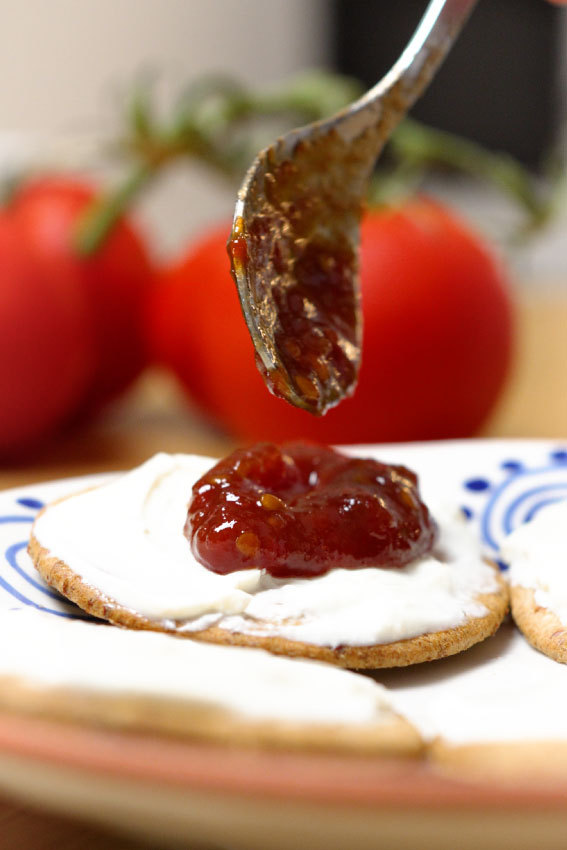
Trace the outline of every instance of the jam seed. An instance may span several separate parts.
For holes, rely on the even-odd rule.
[[[296,375],[295,380],[296,384],[304,397],[310,401],[314,401],[318,399],[319,395],[319,389],[313,381],[301,375]]]
[[[285,504],[283,500],[276,496],[272,494],[268,493],[264,493],[261,497],[260,501],[263,508],[267,510],[272,511],[281,509],[285,508]]]
[[[413,510],[417,509],[417,504],[416,500],[410,490],[406,488],[402,488],[399,495],[400,500],[409,508]]]
[[[292,339],[286,339],[284,342],[284,346],[289,356],[296,360],[300,359],[301,353],[301,348],[299,344],[296,340]]]
[[[235,544],[240,553],[246,557],[252,557],[256,555],[260,545],[260,541],[256,534],[249,532],[244,532],[236,539]]]
[[[285,523],[284,519],[281,515],[272,513],[271,515],[267,517],[267,522],[272,528],[276,529],[280,529],[284,527]]]
[[[324,382],[328,379],[330,375],[330,371],[326,363],[322,358],[311,355],[309,358],[313,369],[317,375],[320,381]]]

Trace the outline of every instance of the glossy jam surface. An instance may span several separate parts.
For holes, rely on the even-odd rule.
[[[219,462],[194,485],[185,530],[196,559],[213,572],[225,574],[238,570],[260,568],[278,578],[319,576],[334,568],[401,567],[431,551],[437,527],[419,497],[416,474],[401,466],[390,466],[370,459],[348,458],[329,448],[298,443],[281,446],[263,442],[251,448],[238,450]]]

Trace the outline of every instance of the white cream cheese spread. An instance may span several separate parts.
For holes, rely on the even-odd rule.
[[[534,590],[537,604],[552,611],[564,625],[567,625],[567,501],[561,501],[542,508],[531,521],[519,526],[505,540],[501,548],[501,556],[510,566],[510,583],[514,586],[519,586]]]
[[[442,510],[429,503],[441,530],[434,553],[401,569],[369,568],[354,570],[335,569],[317,578],[277,580],[259,570],[241,571],[221,576],[210,572],[195,560],[183,531],[192,484],[216,461],[198,456],[158,454],[138,468],[102,486],[51,506],[36,521],[33,532],[40,545],[66,564],[86,582],[121,605],[154,619],[182,621],[184,630],[198,630],[211,625],[234,631],[281,637],[326,646],[350,645],[355,646],[387,643],[453,627],[488,613],[476,597],[498,589],[493,569],[482,560],[479,543],[458,510]]]
[[[456,745],[496,742],[554,741],[567,740],[567,679],[565,667],[532,648],[512,623],[504,623],[493,637],[463,653],[431,665],[419,665],[401,670],[380,672],[380,681],[385,684],[395,706],[420,732],[425,739],[440,737],[447,743]]]
[[[70,688],[89,693],[153,697],[182,701],[190,705],[220,708],[249,719],[324,724],[369,724],[392,718],[392,713],[386,689],[367,678],[319,662],[274,656],[262,650],[214,645],[191,641],[156,632],[127,630],[112,626],[65,619],[28,610],[3,611],[0,620],[0,677],[13,677],[34,688]]]

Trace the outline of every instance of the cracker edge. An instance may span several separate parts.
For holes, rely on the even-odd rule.
[[[544,740],[484,742],[464,744],[453,744],[440,738],[431,744],[429,752],[432,762],[444,770],[467,778],[476,777],[483,780],[492,777],[505,780],[510,779],[516,784],[521,780],[567,778],[567,740]],[[510,587],[511,612],[516,625],[531,645],[540,652],[561,663],[567,663],[567,628],[552,611],[537,604],[534,590],[518,585]]]
[[[368,724],[321,724],[248,719],[230,710],[204,703],[166,697],[98,692],[89,689],[35,685],[17,677],[0,676],[0,710],[28,716],[132,732],[159,734],[180,739],[234,746],[333,752],[401,758],[414,758],[422,756],[425,750],[425,743],[417,730],[408,720],[392,711],[385,712],[384,718]]]
[[[453,744],[440,737],[429,745],[429,760],[431,765],[450,775],[467,780],[476,779],[482,782],[508,780],[515,785],[523,783],[528,785],[533,784],[534,779],[554,779],[567,777],[567,740],[530,740],[483,742],[463,744]]]
[[[391,643],[366,646],[340,646],[333,648],[296,641],[277,636],[267,636],[229,631],[215,625],[199,631],[184,630],[183,623],[177,625],[170,621],[153,620],[119,604],[87,583],[66,564],[40,545],[34,535],[33,526],[28,551],[38,571],[47,583],[88,613],[124,627],[164,632],[196,640],[218,644],[262,648],[274,654],[313,659],[352,669],[379,669],[405,666],[435,660],[459,653],[494,634],[508,611],[509,600],[508,587],[495,564],[490,563],[498,583],[498,591],[480,595],[476,599],[489,610],[483,617],[471,618],[460,626]]]
[[[519,585],[510,587],[511,607],[513,619],[520,630],[533,647],[559,663],[567,664],[567,628],[552,611],[537,604],[534,590]]]

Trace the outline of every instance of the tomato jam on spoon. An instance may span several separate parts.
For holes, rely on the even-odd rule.
[[[326,447],[297,443],[280,446],[261,442],[251,448],[238,450],[219,462],[194,485],[185,530],[195,556],[200,563],[215,573],[224,574],[240,570],[259,568],[278,578],[319,576],[334,568],[401,567],[431,551],[436,535],[436,525],[419,496],[416,474],[402,466],[390,466],[371,459],[350,458]]]

